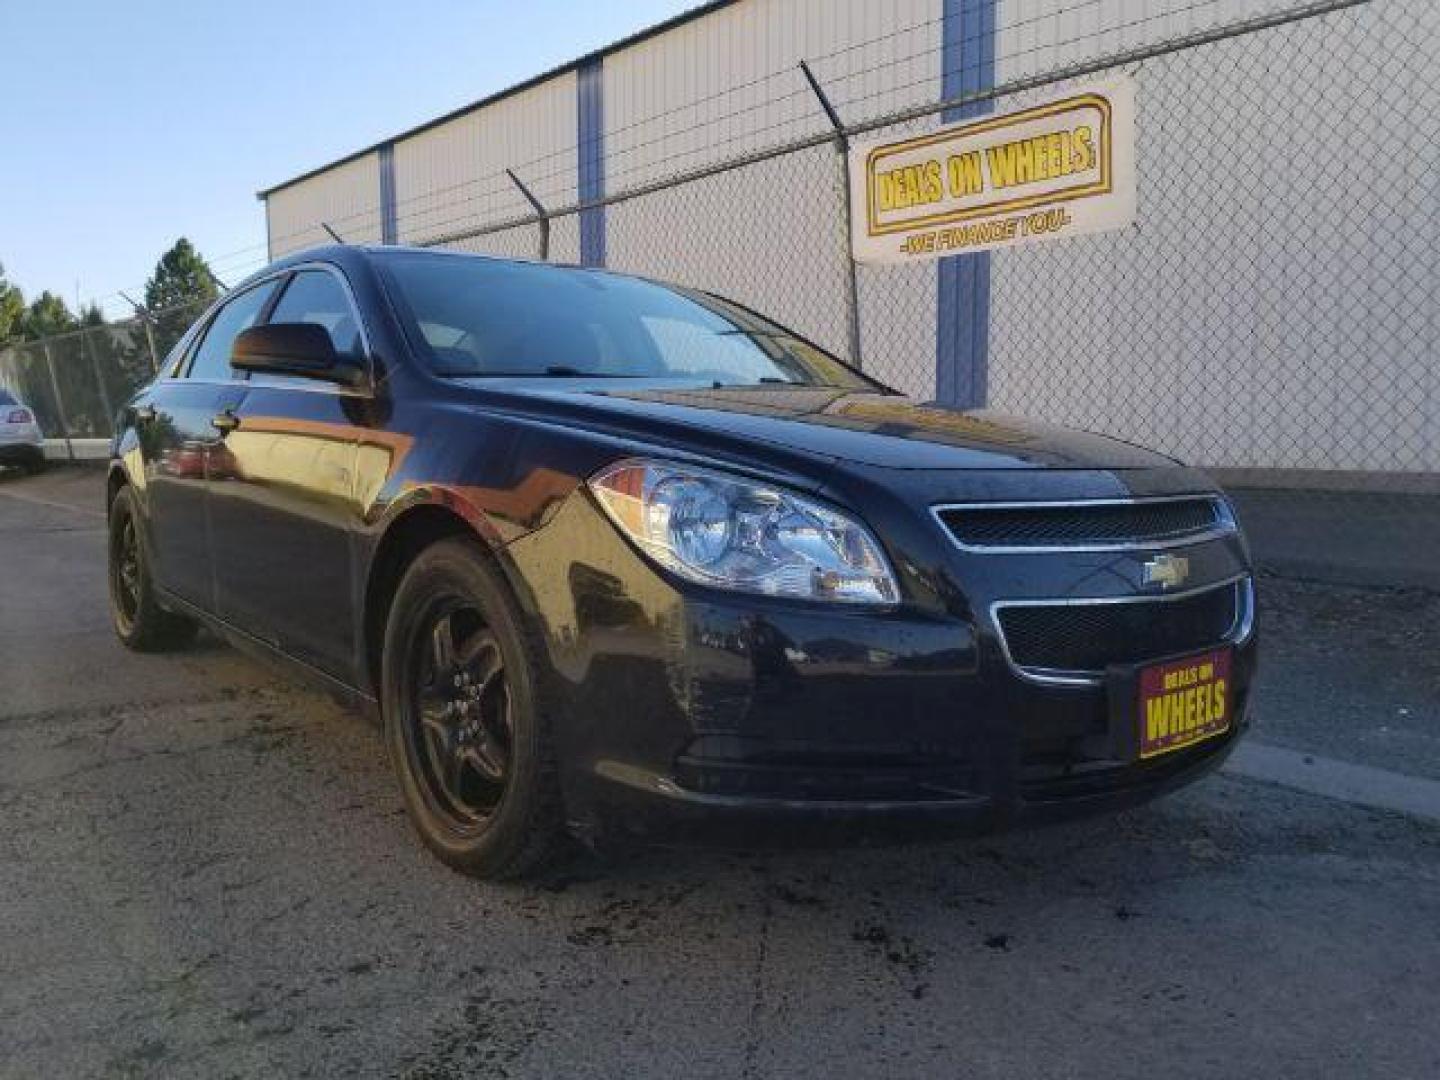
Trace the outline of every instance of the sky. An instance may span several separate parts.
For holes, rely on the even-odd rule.
[[[0,265],[29,298],[48,288],[71,303],[96,300],[112,315],[125,313],[119,290],[137,297],[160,255],[182,234],[195,243],[224,281],[238,279],[264,263],[264,212],[255,192],[544,71],[694,6],[697,0],[400,0],[248,0],[244,3],[131,0],[0,0],[0,39],[6,42],[3,80],[9,104],[0,143]]]

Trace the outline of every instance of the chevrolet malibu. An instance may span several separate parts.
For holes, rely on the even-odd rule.
[[[1251,565],[1229,504],[1204,474],[1115,439],[909,400],[750,309],[703,292],[606,272],[404,248],[333,247],[282,259],[229,293],[182,338],[157,379],[124,407],[108,473],[110,596],[115,629],[128,647],[151,650],[184,643],[200,624],[330,690],[377,718],[418,835],[447,864],[483,877],[534,873],[565,841],[862,842],[986,831],[1133,805],[1214,769],[1244,729],[1255,659]]]

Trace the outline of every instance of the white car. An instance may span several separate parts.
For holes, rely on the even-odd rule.
[[[19,466],[33,472],[44,466],[43,436],[33,411],[27,407],[10,391],[0,386],[0,466]]]

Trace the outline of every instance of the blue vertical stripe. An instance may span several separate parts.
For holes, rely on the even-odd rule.
[[[578,155],[578,196],[582,204],[602,199],[605,195],[604,152],[603,70],[601,58],[597,57],[582,64],[577,73]],[[588,206],[580,211],[580,257],[582,265],[602,267],[606,262],[606,233],[605,206]]]
[[[984,407],[988,396],[988,358],[991,270],[989,251],[941,258],[938,270],[936,376],[937,400],[967,408]],[[995,75],[996,0],[943,0],[942,43],[942,98],[947,99],[978,93],[993,87]],[[972,102],[944,111],[945,122],[959,121],[991,111],[992,102]]]
[[[394,145],[388,143],[381,146],[378,153],[379,167],[381,236],[382,245],[395,245],[398,241],[398,230],[397,209],[394,179]]]

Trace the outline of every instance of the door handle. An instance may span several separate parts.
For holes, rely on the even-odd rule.
[[[212,418],[212,426],[222,433],[229,433],[240,426],[240,419],[232,410],[226,409]]]
[[[136,408],[135,413],[136,422],[143,424],[147,424],[152,422],[156,419],[157,413],[153,406],[147,405],[143,405]]]

